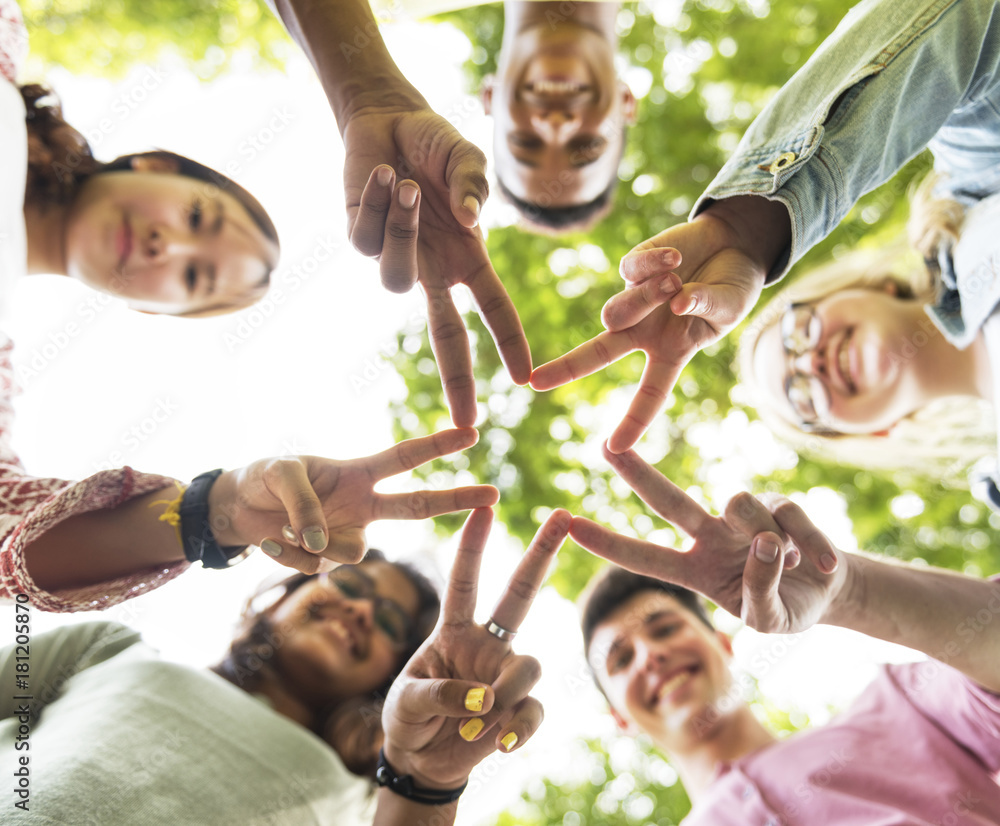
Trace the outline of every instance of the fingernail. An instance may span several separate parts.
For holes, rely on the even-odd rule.
[[[388,186],[392,179],[392,170],[387,167],[381,167],[377,173],[377,180],[380,185],[384,186]]]
[[[517,744],[518,740],[516,733],[510,732],[502,738],[501,743],[507,752],[510,752],[513,747]]]
[[[298,538],[294,530],[290,525],[287,525],[282,528],[282,534],[285,539],[289,542],[294,544],[298,544]]]
[[[479,734],[483,727],[483,723],[482,718],[470,718],[460,729],[460,736],[467,741],[471,741]]]
[[[322,551],[326,546],[326,539],[323,530],[317,527],[304,529],[302,533],[306,548],[312,551]]]
[[[470,195],[463,200],[463,206],[474,214],[478,222],[480,211],[480,205],[478,200],[474,196]]]
[[[418,191],[416,187],[409,185],[405,185],[400,188],[399,193],[399,202],[403,207],[408,209],[412,208],[416,202]]]
[[[661,255],[661,261],[663,265],[670,267],[675,266],[678,261],[679,263],[680,257],[678,251],[674,250],[666,250]]]
[[[465,698],[465,708],[470,711],[477,712],[482,711],[485,692],[485,688],[473,688],[468,691]]]
[[[675,293],[681,289],[681,284],[679,278],[673,274],[670,274],[661,282],[660,289],[663,293]]]
[[[777,545],[771,541],[760,540],[756,543],[755,554],[760,561],[767,563],[772,563],[776,560],[778,551]]]
[[[837,568],[837,561],[835,557],[829,553],[825,553],[821,557],[820,561],[824,571],[827,573],[831,573]]]
[[[270,556],[276,558],[280,556],[282,552],[281,546],[276,542],[270,539],[265,539],[260,544],[260,549]]]

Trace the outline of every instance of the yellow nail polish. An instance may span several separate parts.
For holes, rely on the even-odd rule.
[[[483,721],[479,718],[471,718],[461,727],[459,733],[461,737],[467,741],[471,741],[479,734],[483,727]]]
[[[508,752],[517,744],[518,740],[517,734],[513,732],[510,732],[502,738],[501,743],[507,752]]]
[[[485,688],[473,688],[468,691],[465,698],[465,708],[470,711],[477,712],[482,711],[485,692]]]

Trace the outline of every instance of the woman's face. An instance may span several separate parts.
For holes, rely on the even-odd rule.
[[[889,427],[924,404],[917,370],[920,354],[913,346],[926,338],[926,318],[918,301],[897,298],[893,285],[884,289],[851,289],[842,291],[814,303],[790,306],[782,318],[759,336],[753,359],[755,376],[772,409],[795,424],[853,434],[874,433]]]
[[[402,655],[408,648],[420,606],[418,592],[407,575],[389,562],[372,561],[353,566],[342,566],[329,573],[310,578],[269,612],[279,640],[272,661],[285,686],[308,702],[326,704],[365,694],[384,684],[400,668]]]
[[[96,289],[124,298],[132,308],[149,312],[176,314],[215,309],[245,303],[246,297],[262,291],[277,259],[277,249],[254,224],[247,210],[233,197],[206,182],[160,170],[140,162],[136,171],[98,174],[85,181],[67,216],[64,233],[67,274]]]

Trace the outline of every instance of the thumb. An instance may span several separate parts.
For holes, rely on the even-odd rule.
[[[489,185],[485,174],[486,158],[482,151],[469,142],[462,140],[453,152],[449,163],[447,175],[450,197],[450,205],[453,216],[463,226],[471,229],[477,226],[481,209],[489,194]]]
[[[678,294],[670,300],[670,309],[675,315],[701,318],[720,334],[739,321],[746,313],[747,296],[744,290],[729,284],[707,284],[694,282],[684,284]]]
[[[283,462],[275,488],[275,492],[285,509],[288,517],[288,521],[299,538],[303,548],[314,553],[322,551],[326,548],[328,541],[326,521],[319,498],[314,491],[305,466],[301,461]]]
[[[770,532],[762,532],[754,537],[743,573],[742,618],[748,626],[765,633],[779,631],[784,627],[784,610],[778,593],[783,566],[783,559],[781,543],[777,535]]]
[[[403,686],[392,713],[403,721],[410,723],[424,722],[436,716],[453,717],[457,718],[475,716],[489,711],[493,707],[494,695],[492,688],[485,684],[462,680],[439,678],[412,679]]]

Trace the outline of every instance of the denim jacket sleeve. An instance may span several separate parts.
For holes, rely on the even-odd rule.
[[[769,276],[769,282],[780,276],[811,247],[829,234],[863,194],[883,183],[927,145],[955,110],[975,101],[986,81],[1000,74],[1000,11],[997,0],[864,0],[850,11],[834,32],[771,101],[749,129],[734,154],[695,205],[692,218],[715,200],[748,193],[783,202],[790,212],[793,239],[787,257]]]

